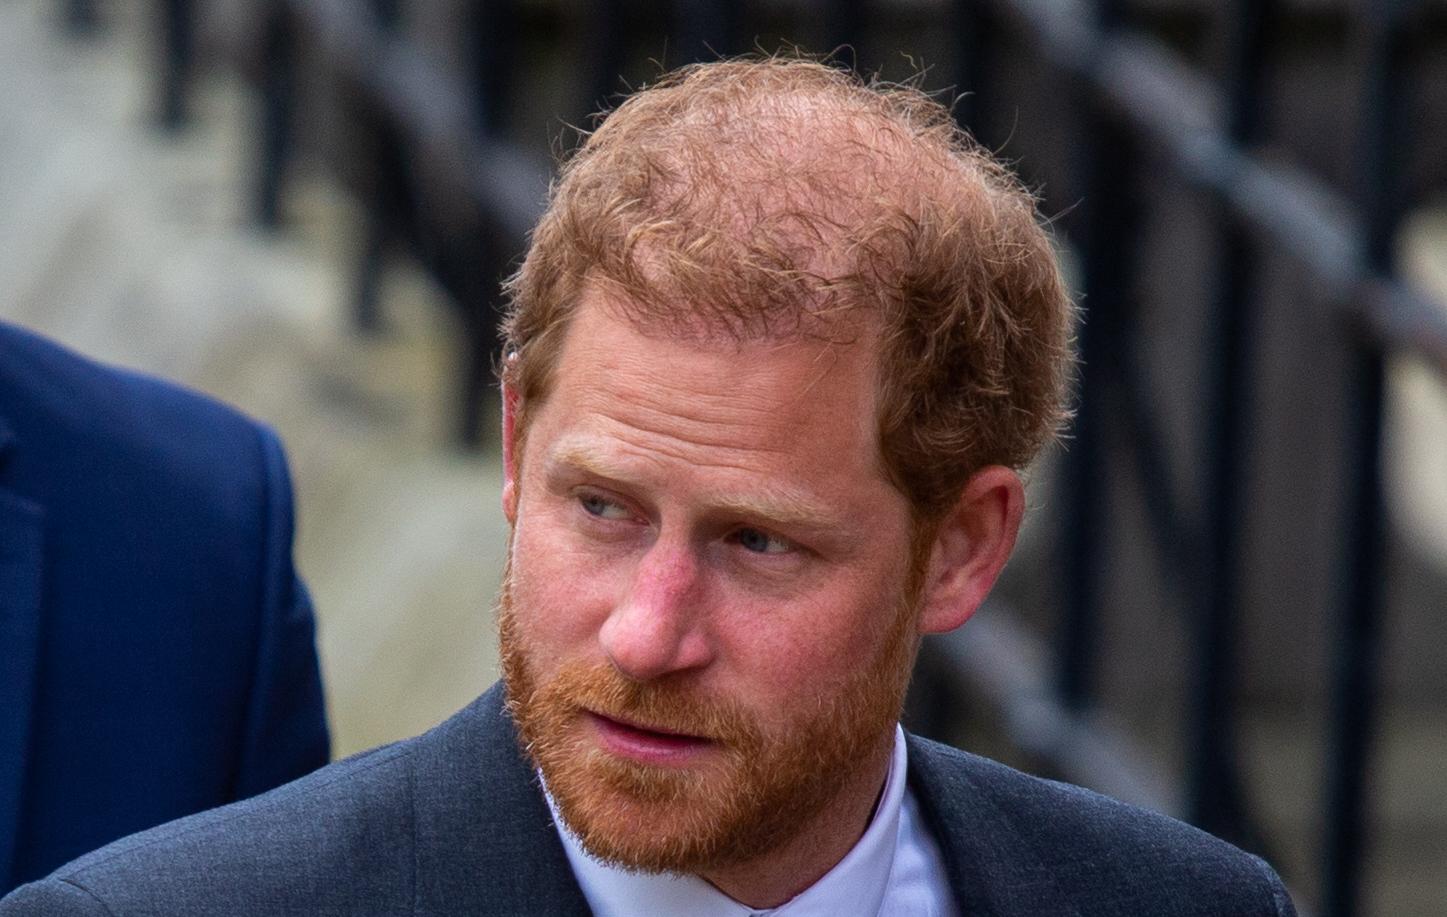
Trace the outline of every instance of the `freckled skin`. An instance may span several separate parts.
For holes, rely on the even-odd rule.
[[[727,700],[755,725],[765,742],[780,748],[845,715],[861,736],[827,773],[840,789],[801,820],[798,835],[757,858],[700,869],[698,873],[735,898],[754,907],[776,906],[811,885],[846,854],[865,828],[886,771],[893,727],[919,634],[959,627],[982,601],[1013,546],[1024,500],[1018,477],[1007,468],[981,468],[937,527],[916,604],[906,603],[911,530],[908,502],[884,477],[875,430],[875,367],[872,337],[841,346],[814,341],[738,343],[679,339],[645,333],[587,295],[574,315],[544,403],[526,406],[529,423],[522,455],[513,454],[515,405],[505,409],[503,505],[513,529],[504,652],[533,685],[547,686],[565,670],[603,666],[636,685],[666,684],[700,699]],[[629,754],[581,715],[561,728],[603,754]],[[725,753],[704,744],[677,766],[717,774]],[[790,754],[808,761],[809,751],[793,745]],[[667,819],[653,809],[639,818]]]
[[[631,680],[684,679],[700,696],[727,697],[742,705],[765,734],[788,735],[814,705],[808,699],[837,695],[861,668],[877,658],[904,586],[910,519],[905,499],[883,478],[874,433],[874,365],[869,348],[804,342],[737,345],[688,342],[644,334],[595,305],[584,305],[574,318],[546,403],[534,410],[518,474],[509,476],[503,501],[514,526],[511,567],[518,639],[537,683],[546,683],[564,663],[608,663]],[[852,774],[839,774],[840,795],[790,846],[767,859],[705,876],[738,899],[777,904],[807,887],[842,857],[863,830],[887,765],[887,732]]]
[[[868,349],[859,345],[832,348],[820,343],[705,344],[644,335],[600,308],[584,306],[575,317],[546,402],[534,413],[517,482],[513,563],[517,604],[530,610],[523,635],[548,678],[547,661],[588,656],[636,666],[643,677],[690,670],[701,691],[733,695],[769,721],[787,713],[793,700],[836,685],[862,658],[869,658],[903,585],[909,530],[908,505],[881,473],[874,431],[874,365]],[[798,534],[765,518],[737,518],[718,511],[718,503],[751,496],[764,482],[797,490],[823,513],[828,530]],[[570,439],[586,441],[620,471],[607,482],[549,466],[552,448]],[[576,490],[594,485],[624,505],[615,530],[602,529],[579,505]],[[756,528],[790,543],[777,554],[753,555],[736,540],[740,527]],[[544,621],[543,609],[561,613]]]

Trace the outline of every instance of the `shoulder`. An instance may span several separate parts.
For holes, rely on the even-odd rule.
[[[275,437],[263,426],[213,398],[146,374],[94,361],[31,332],[0,322],[0,422],[10,427],[17,446],[16,462],[30,457],[66,460],[104,455],[108,468],[135,473],[165,473],[175,479],[214,481],[235,476],[239,467],[253,474],[274,460]]]
[[[1031,776],[984,758],[913,736],[909,740],[910,780],[922,809],[946,859],[989,857],[997,879],[1010,872],[1009,881],[1035,887],[1043,899],[1093,903],[1080,913],[1101,914],[1160,912],[1174,906],[1180,914],[1291,914],[1291,905],[1279,878],[1262,860],[1176,819],[1144,810],[1076,786]]]
[[[39,913],[194,914],[346,911],[360,907],[383,914],[410,911],[413,816],[410,760],[419,738],[369,751],[329,766],[261,796],[174,821],[122,839],[67,864],[43,881],[19,889],[0,908],[0,914],[34,913],[26,904],[45,902],[52,908]]]
[[[274,433],[219,402],[167,382],[90,360],[28,331],[0,321],[0,529],[12,523],[16,506],[29,540],[17,568],[35,587],[15,610],[22,614],[13,656],[32,670],[14,709],[30,717],[20,826],[9,876],[32,879],[77,854],[132,831],[276,785],[326,762],[326,739],[309,601],[292,565],[293,502],[285,461]],[[0,703],[0,721],[10,721],[10,708]]]
[[[50,537],[46,559],[64,569],[83,564],[96,582],[151,584],[148,595],[248,595],[262,556],[289,554],[293,507],[289,476],[280,443],[270,429],[212,398],[147,375],[93,361],[27,331],[0,323],[0,484],[8,493],[43,508]]]
[[[518,748],[497,687],[425,734],[338,762],[261,796],[179,820],[117,841],[67,864],[42,881],[19,888],[0,905],[0,915],[160,914],[461,913],[496,914],[580,912],[582,905],[547,810]]]

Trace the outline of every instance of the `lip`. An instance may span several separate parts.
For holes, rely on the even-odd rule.
[[[713,747],[715,743],[706,738],[652,729],[585,710],[585,715],[603,748],[614,755],[641,763],[664,766],[678,766],[690,763]]]

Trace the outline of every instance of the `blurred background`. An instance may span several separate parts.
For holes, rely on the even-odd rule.
[[[498,278],[517,262],[558,155],[607,101],[678,63],[788,44],[948,94],[960,119],[1039,191],[1084,310],[1079,418],[1071,438],[1031,470],[1029,528],[996,596],[963,631],[926,645],[907,715],[916,730],[1188,819],[1271,859],[1307,913],[1447,914],[1447,299],[1447,7],[1438,2],[1317,0],[853,0],[0,0],[0,315],[97,357],[178,380],[235,404],[278,429],[291,455],[299,508],[298,563],[313,591],[336,755],[420,732],[467,702],[497,676],[491,605],[504,549],[492,375]]]

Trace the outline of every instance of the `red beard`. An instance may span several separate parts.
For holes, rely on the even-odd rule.
[[[513,606],[510,574],[505,576],[500,599],[500,644],[509,705],[529,757],[541,771],[567,826],[593,857],[625,867],[650,872],[697,873],[754,860],[782,847],[832,802],[847,779],[887,747],[898,719],[914,653],[914,600],[901,603],[888,627],[877,655],[843,686],[798,699],[786,722],[767,731],[752,712],[732,699],[699,695],[688,672],[647,682],[632,682],[608,664],[565,663],[544,685],[535,682],[532,657],[518,626],[522,612]],[[661,767],[623,759],[602,750],[591,737],[585,711],[711,741],[703,761],[686,767]]]

